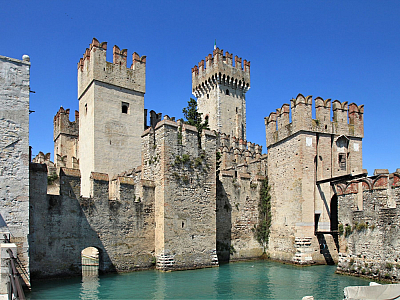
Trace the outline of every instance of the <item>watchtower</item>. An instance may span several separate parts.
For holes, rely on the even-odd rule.
[[[242,59],[235,55],[234,66],[232,56],[234,55],[227,52],[223,56],[223,49],[216,48],[213,52],[213,55],[209,54],[207,57],[192,68],[192,93],[197,97],[198,111],[203,114],[203,118],[208,119],[210,129],[233,136],[246,141],[246,102],[245,95],[250,87],[250,61],[244,60],[242,65]]]
[[[54,117],[54,160],[56,165],[58,169],[61,167],[66,167],[75,169],[79,168],[78,146],[79,134],[79,112],[75,110],[75,121],[71,122],[69,119],[70,108],[65,110],[62,106]]]
[[[312,108],[313,100],[311,96],[305,97],[300,94],[295,98],[291,100],[291,104],[285,104],[265,118],[267,147],[268,151],[268,175],[272,193],[271,204],[274,209],[269,249],[272,257],[283,260],[292,260],[298,263],[324,262],[328,255],[334,260],[338,250],[332,238],[337,236],[338,225],[337,214],[337,198],[330,184],[335,179],[354,176],[363,173],[362,162],[363,116],[364,105],[358,106],[353,103],[349,105],[345,102],[324,100],[318,96],[315,100],[315,111],[316,119],[312,119]],[[320,249],[331,252],[324,253]]]
[[[127,49],[120,50],[117,46],[113,46],[113,62],[106,62],[107,42],[100,43],[97,39],[93,38],[92,43],[78,63],[78,79],[79,119],[79,161],[82,179],[82,188],[81,192],[83,196],[90,196],[90,172],[106,173],[111,177],[128,169],[140,165],[141,161],[141,135],[144,129],[144,105],[146,57],[133,52],[131,68],[127,68]]]

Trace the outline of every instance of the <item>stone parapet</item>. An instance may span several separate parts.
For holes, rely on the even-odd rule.
[[[270,114],[265,120],[267,148],[287,138],[300,131],[313,132],[324,134],[342,135],[360,138],[363,138],[363,121],[364,105],[357,106],[353,103],[349,105],[345,102],[342,103],[337,100],[332,102],[332,107],[333,117],[332,121],[330,120],[331,110],[331,99],[324,100],[318,96],[315,100],[316,119],[312,119],[312,96],[305,97],[300,93],[295,99],[291,99],[291,104],[283,104],[281,108]],[[290,123],[290,112],[292,121]]]
[[[207,94],[208,86],[215,84],[222,84],[237,89],[242,89],[245,93],[250,87],[250,61],[244,60],[242,65],[242,59],[235,55],[235,63],[233,66],[233,55],[227,52],[223,56],[223,50],[218,48],[213,51],[213,55],[209,54],[205,59],[199,62],[198,67],[196,64],[192,69],[192,90],[196,97],[200,97],[203,93]]]
[[[93,80],[100,81],[109,84],[127,89],[145,93],[145,82],[146,56],[140,57],[135,51],[132,56],[132,64],[130,68],[127,68],[127,49],[120,50],[118,46],[113,46],[113,63],[106,61],[107,42],[100,43],[97,39],[93,38],[92,42],[85,52],[83,58],[81,58],[78,64],[78,98],[80,99]]]

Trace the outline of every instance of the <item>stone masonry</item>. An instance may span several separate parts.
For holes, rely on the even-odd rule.
[[[17,245],[18,258],[21,260],[23,268],[29,273],[29,246],[28,242],[29,230],[29,104],[30,82],[30,61],[29,56],[24,55],[22,60],[0,56],[0,149],[0,235],[0,239],[4,240],[3,234],[10,238],[11,242]],[[25,283],[29,285],[29,277],[24,277]]]
[[[268,153],[268,174],[272,198],[272,219],[269,252],[272,258],[299,263],[332,263],[337,260],[337,244],[333,241],[337,233],[337,210],[334,199],[334,192],[329,183],[317,182],[342,175],[362,173],[363,106],[358,107],[354,102],[348,106],[346,102],[341,103],[336,100],[332,102],[333,114],[333,121],[330,120],[331,108],[331,99],[315,98],[316,119],[312,119],[312,97],[299,94],[296,98],[291,100],[291,104],[285,104],[279,109],[265,118]]]
[[[140,154],[141,135],[144,129],[144,105],[146,56],[141,57],[135,52],[132,57],[133,61],[131,67],[127,69],[127,49],[120,50],[117,46],[113,46],[113,62],[106,62],[107,43],[93,39],[89,49],[87,48],[83,58],[78,62],[78,78],[79,120],[79,165],[82,177],[82,195],[88,198],[90,187],[90,176],[91,172],[107,173],[112,177],[126,170],[126,166],[135,167],[140,166]]]
[[[372,176],[336,184],[335,188],[338,196],[339,212],[339,239],[340,249],[338,267],[338,272],[380,279],[399,281],[400,275],[400,240],[399,236],[400,220],[400,168],[395,173],[389,174],[388,170],[376,170]]]
[[[35,278],[77,275],[81,273],[81,251],[92,246],[99,251],[99,272],[122,272],[155,267],[165,271],[218,266],[221,262],[261,257],[264,248],[255,239],[254,230],[259,221],[260,188],[266,179],[271,186],[271,210],[272,216],[267,254],[273,259],[300,264],[339,262],[339,272],[364,274],[398,280],[398,228],[399,174],[382,171],[367,179],[362,168],[363,106],[300,95],[265,118],[268,154],[262,154],[262,147],[246,140],[246,93],[250,87],[250,62],[234,56],[217,48],[192,69],[192,92],[197,98],[199,110],[208,121],[211,129],[198,132],[196,128],[151,110],[149,127],[147,124],[147,111],[144,107],[146,57],[133,53],[133,65],[127,69],[127,50],[113,46],[113,62],[106,62],[107,43],[94,39],[78,64],[78,88],[79,110],[71,122],[69,118],[70,110],[61,107],[54,118],[54,163],[50,161],[50,154],[39,153],[29,166],[28,134],[29,94],[29,58],[25,57],[23,61],[0,57],[0,128],[2,136],[0,195],[3,199],[0,208],[2,231],[11,235],[11,241],[18,245],[18,256]],[[314,105],[316,118],[312,119]]]
[[[246,102],[245,95],[250,87],[250,61],[244,60],[242,65],[242,58],[235,56],[234,66],[232,56],[228,51],[223,56],[223,49],[216,48],[213,52],[213,55],[209,54],[206,58],[206,62],[200,61],[198,65],[192,68],[192,92],[197,98],[198,108],[199,112],[203,114],[203,117],[208,119],[210,129],[246,140]]]

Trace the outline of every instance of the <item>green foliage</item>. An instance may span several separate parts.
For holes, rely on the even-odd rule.
[[[183,154],[182,157],[182,163],[184,164],[188,162],[189,160],[190,162],[190,156],[187,154]]]
[[[352,229],[350,225],[346,225],[345,230],[345,237],[347,237],[352,233]]]
[[[338,231],[340,236],[342,236],[344,232],[344,228],[343,224],[340,223],[338,227]]]
[[[201,134],[203,129],[209,129],[208,124],[208,120],[205,120],[203,124],[202,119],[202,113],[199,113],[197,107],[197,103],[195,99],[191,98],[188,102],[188,106],[187,107],[182,109],[182,111],[186,120],[185,123],[189,125],[194,126],[197,128],[198,132],[199,149],[201,146]]]
[[[54,181],[58,179],[58,175],[55,173],[52,174],[47,177],[47,183],[48,185],[52,185],[54,182]]]
[[[260,191],[260,199],[258,207],[259,211],[259,220],[258,224],[254,228],[254,232],[256,240],[263,246],[263,251],[265,254],[270,232],[271,220],[271,202],[270,187],[268,184],[268,179],[265,179],[262,184]]]
[[[230,250],[229,248],[230,254],[230,255],[234,255],[232,254],[236,253],[236,251],[233,245],[230,245]]]
[[[357,223],[355,227],[355,228],[358,232],[363,231],[368,228],[368,225],[367,224],[362,222],[363,223]]]
[[[392,270],[393,266],[392,264],[387,262],[385,267],[387,268],[385,269]]]
[[[218,150],[216,153],[216,172],[217,178],[219,177],[220,169],[222,155],[221,154]]]

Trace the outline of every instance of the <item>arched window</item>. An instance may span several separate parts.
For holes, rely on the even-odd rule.
[[[122,102],[122,113],[127,114],[128,114],[129,104],[129,103]]]

